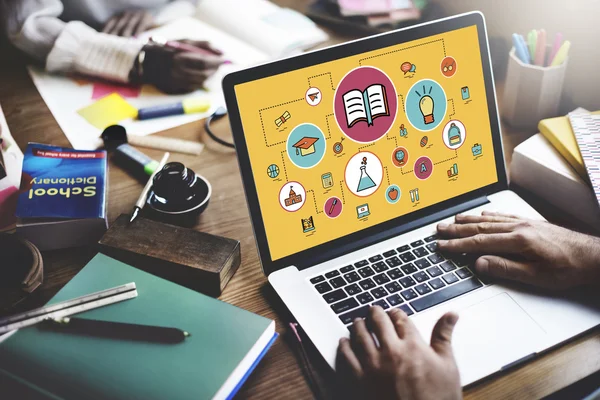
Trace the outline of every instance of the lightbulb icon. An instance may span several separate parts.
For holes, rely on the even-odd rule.
[[[434,122],[434,114],[433,116],[434,108],[434,102],[432,98],[428,95],[424,95],[420,100],[419,104],[419,108],[423,116],[425,124],[429,124]]]

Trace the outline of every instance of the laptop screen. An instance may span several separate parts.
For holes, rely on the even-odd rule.
[[[477,29],[474,25],[433,36],[335,60],[236,85],[235,91],[269,249],[274,261],[492,184],[498,181]]]

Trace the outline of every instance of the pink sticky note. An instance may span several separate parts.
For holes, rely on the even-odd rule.
[[[123,97],[130,98],[135,98],[140,95],[141,89],[139,86],[121,85],[112,83],[104,82],[94,82],[93,88],[92,99],[97,99],[113,93],[117,93]]]

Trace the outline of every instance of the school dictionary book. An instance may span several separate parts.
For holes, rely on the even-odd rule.
[[[41,250],[48,250],[95,244],[107,229],[107,152],[102,150],[85,151],[33,143],[29,143],[24,156],[23,167],[24,177],[17,205],[17,234],[33,243]]]

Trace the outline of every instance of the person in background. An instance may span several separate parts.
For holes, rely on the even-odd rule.
[[[347,391],[343,398],[356,398],[440,400],[453,400],[463,398],[459,373],[453,354],[451,342],[453,330],[458,320],[458,315],[452,312],[443,315],[433,329],[430,343],[425,342],[412,322],[402,310],[393,309],[386,313],[381,307],[371,307],[367,322],[360,319],[355,320],[350,339],[342,338],[339,343],[336,370],[343,383],[339,386]],[[478,274],[537,286],[550,290],[561,290],[590,285],[600,286],[600,238],[578,233],[546,222],[529,220],[510,215],[484,212],[481,216],[457,215],[453,224],[439,224],[437,228],[439,237],[438,248],[442,253],[479,254],[474,266]],[[378,346],[373,336],[377,338]]]
[[[220,52],[203,41],[184,41],[188,44],[207,50],[204,54],[176,49],[160,44],[138,40],[133,37],[150,28],[196,12],[194,1],[180,0],[113,0],[109,1],[87,0],[0,0],[0,24],[8,40],[16,47],[43,65],[48,72],[67,74],[79,74],[122,83],[149,83],[168,93],[188,92],[202,87],[205,81],[223,62]]]

